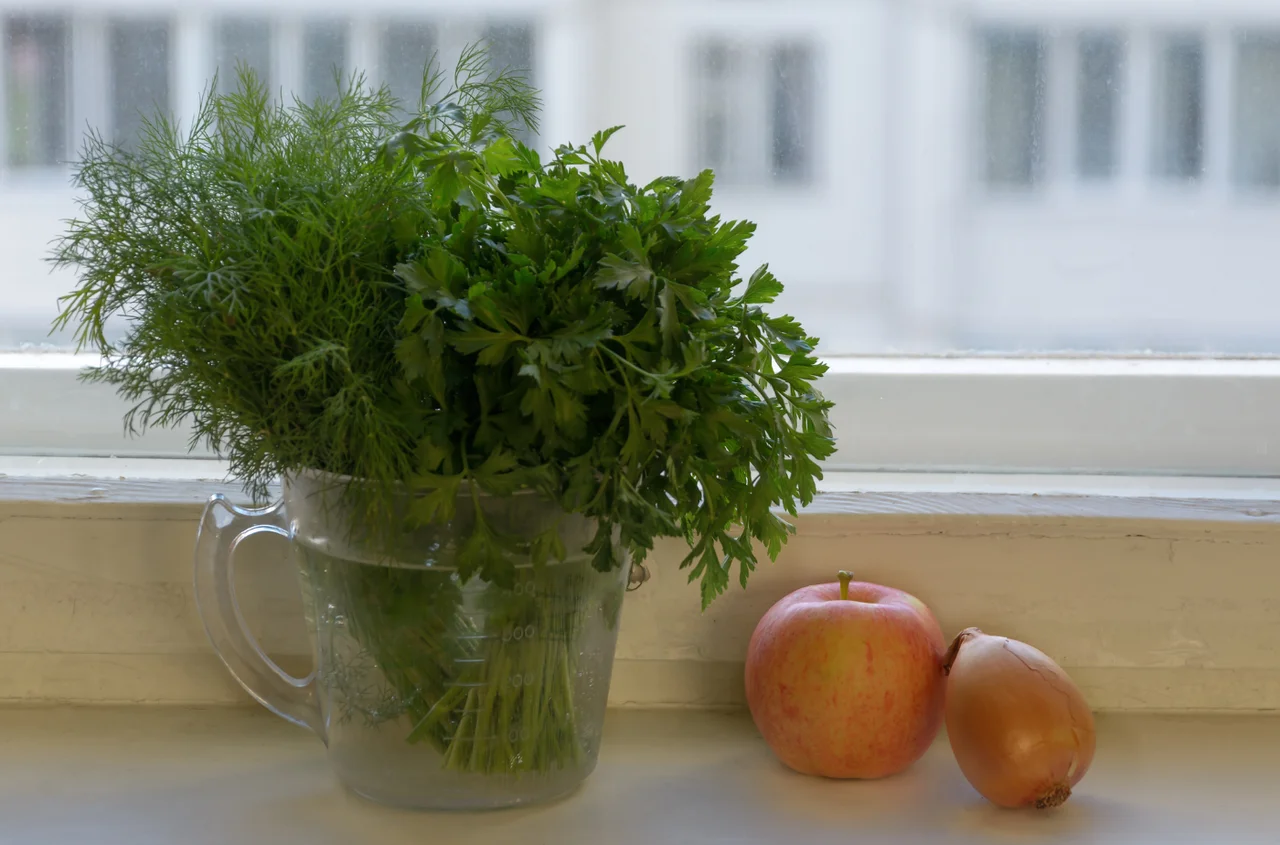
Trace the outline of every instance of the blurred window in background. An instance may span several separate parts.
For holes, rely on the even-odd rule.
[[[219,78],[220,90],[230,90],[236,86],[240,69],[251,70],[270,92],[276,87],[272,72],[272,27],[268,18],[237,17],[221,18],[216,27],[216,68]]]
[[[1280,187],[1280,33],[1246,33],[1237,37],[1236,71],[1233,110],[1233,176],[1236,184],[1244,188],[1273,190]]]
[[[171,26],[168,21],[156,19],[118,19],[110,25],[110,92],[112,136],[116,142],[127,147],[134,143],[143,129],[144,119],[158,111],[171,112]]]
[[[814,113],[814,69],[811,51],[804,43],[737,44],[714,38],[701,44],[695,54],[695,122],[697,126],[698,166],[714,169],[721,184],[802,183],[811,175]]]
[[[985,34],[982,41],[983,63],[985,74],[985,95],[983,99],[985,158],[985,178],[989,184],[999,186],[1025,186],[1035,184],[1043,178],[1044,158],[1046,59],[1044,37],[1036,32],[993,31]]]
[[[7,46],[4,65],[7,166],[13,168],[45,167],[59,164],[66,159],[68,132],[68,26],[65,17],[11,17],[4,24],[4,41]]]
[[[1077,124],[1076,168],[1080,178],[1086,180],[1108,180],[1115,176],[1119,158],[1119,131],[1121,115],[1125,51],[1123,38],[1115,32],[1082,33],[1077,44],[1078,55]]]
[[[310,0],[208,1],[192,6],[179,0],[64,0],[47,13],[27,0],[0,0],[0,245],[7,267],[0,277],[0,348],[66,348],[71,338],[47,333],[60,296],[75,282],[71,271],[50,272],[45,256],[77,204],[69,165],[88,126],[129,147],[156,108],[182,122],[216,71],[228,86],[238,63],[255,69],[275,97],[313,101],[357,73],[389,87],[408,113],[419,105],[423,64],[435,56],[446,69],[468,42],[488,42],[493,67],[525,70],[545,100],[540,131],[521,138],[543,151],[615,124],[626,125],[608,147],[636,181],[716,170],[715,212],[759,226],[742,267],[767,262],[787,287],[778,304],[821,338],[821,354],[1052,353],[1228,355],[1280,354],[1280,287],[1271,276],[1280,259],[1280,7],[1265,0],[1240,0],[1228,12],[1213,2],[1139,4],[1122,13],[1094,3],[1063,15],[1059,0],[991,4],[805,0],[658,4],[637,0],[508,0],[425,4],[372,0],[347,8]]]
[[[1203,39],[1194,35],[1178,35],[1161,38],[1157,58],[1154,137],[1154,166],[1156,174],[1164,179],[1189,181],[1199,179],[1203,173],[1205,98],[1205,68]]]

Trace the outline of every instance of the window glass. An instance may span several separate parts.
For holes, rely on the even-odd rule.
[[[723,42],[714,41],[701,45],[695,63],[698,84],[696,114],[699,166],[715,169],[723,178],[732,178],[736,156],[731,147],[731,124],[734,119],[734,99],[732,81],[738,74],[739,53]]]
[[[1233,175],[1236,183],[1242,187],[1274,189],[1280,187],[1280,33],[1257,33],[1240,36],[1237,47],[1233,118]]]
[[[770,132],[771,138],[770,161],[772,173],[779,180],[800,181],[808,177],[810,166],[810,152],[813,118],[813,63],[810,50],[804,45],[781,45],[774,48],[770,57]]]
[[[495,72],[506,70],[516,71],[536,85],[537,81],[534,64],[534,49],[532,28],[527,25],[515,23],[493,23],[486,26],[483,33],[483,39],[488,46],[490,63]]]
[[[64,18],[36,17],[10,17],[5,20],[6,63],[4,68],[7,135],[5,141],[9,166],[15,168],[56,165],[66,160],[67,126],[67,24]]]
[[[379,55],[381,78],[406,111],[416,111],[421,99],[424,66],[435,54],[437,47],[436,30],[429,22],[396,21],[385,25],[382,31]]]
[[[223,18],[217,25],[216,46],[216,59],[221,88],[234,87],[241,68],[253,71],[259,81],[270,91],[274,90],[274,81],[272,77],[272,56],[271,23],[269,19],[239,17]]]
[[[987,32],[984,37],[984,58],[985,89],[983,101],[984,131],[984,172],[987,183],[1005,186],[1029,186],[1041,179],[1044,161],[1044,130],[1045,52],[1042,36],[1029,32]]]
[[[304,27],[303,46],[302,98],[308,101],[321,97],[333,97],[339,89],[339,85],[347,82],[350,71],[347,67],[347,44],[349,36],[349,25],[343,20],[307,21]]]
[[[722,184],[758,185],[805,181],[811,169],[814,83],[812,52],[808,44],[759,39],[737,44],[717,40],[703,41],[695,52],[693,64],[696,79],[695,122],[696,166],[713,168]]]
[[[1119,35],[1112,33],[1091,33],[1081,36],[1078,47],[1077,154],[1076,165],[1079,176],[1084,179],[1107,179],[1115,174],[1118,152],[1120,106],[1124,72],[1124,45]]]
[[[135,142],[143,127],[144,119],[159,110],[168,111],[172,109],[170,86],[170,23],[162,20],[117,20],[110,25],[111,112],[113,136],[119,144],[128,146]]]
[[[1204,45],[1199,36],[1174,36],[1163,39],[1157,55],[1155,113],[1153,130],[1155,172],[1158,176],[1173,180],[1197,180],[1202,175],[1204,152]]]
[[[482,36],[488,48],[490,65],[495,75],[504,71],[518,74],[535,86],[539,85],[534,52],[534,33],[532,27],[526,24],[513,22],[509,23],[491,23],[485,27]],[[536,143],[535,135],[520,126],[516,132],[521,141],[530,144]]]

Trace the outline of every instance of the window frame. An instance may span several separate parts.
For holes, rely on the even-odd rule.
[[[826,464],[828,471],[892,473],[1001,473],[1145,476],[1280,477],[1280,363],[1280,358],[928,357],[834,357],[819,389],[835,404],[831,417],[837,431],[838,450]],[[127,435],[121,422],[128,406],[109,386],[78,381],[79,370],[98,361],[94,354],[0,353],[0,454],[18,456],[156,458],[212,458],[207,448],[187,452],[187,430],[155,429],[133,438]]]

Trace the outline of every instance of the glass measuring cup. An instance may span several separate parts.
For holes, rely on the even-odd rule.
[[[469,493],[459,499],[454,521],[410,530],[397,539],[393,553],[347,532],[348,503],[341,495],[342,479],[322,473],[304,473],[285,479],[283,502],[265,509],[242,509],[215,495],[206,506],[196,545],[196,596],[201,616],[213,645],[234,676],[254,698],[280,716],[314,730],[327,745],[330,761],[341,781],[366,798],[398,806],[444,809],[489,808],[547,800],[572,790],[595,768],[628,565],[598,573],[583,549],[595,534],[595,523],[532,494],[478,498],[485,520],[503,536],[532,538],[554,525],[567,552],[564,562],[518,566],[514,584],[504,587],[474,578],[462,583],[452,565],[456,548],[471,535],[476,507]],[[315,654],[315,671],[305,679],[291,677],[269,660],[244,626],[232,584],[236,549],[244,540],[265,531],[289,538]]]

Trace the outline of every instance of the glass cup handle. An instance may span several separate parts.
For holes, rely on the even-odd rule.
[[[260,509],[239,508],[219,493],[211,497],[203,512],[195,547],[195,595],[198,611],[207,634],[216,652],[233,676],[254,699],[282,718],[312,730],[324,739],[326,735],[319,706],[314,671],[306,678],[296,678],[286,672],[267,656],[248,629],[240,609],[234,589],[234,569],[237,549],[242,542],[255,534],[272,533],[292,539],[282,502]]]

